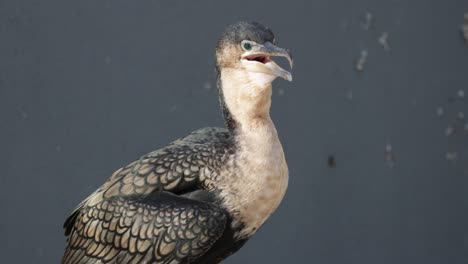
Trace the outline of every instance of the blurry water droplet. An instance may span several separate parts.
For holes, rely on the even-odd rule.
[[[342,20],[341,22],[340,20],[339,27],[344,30],[345,30],[347,29],[349,25],[348,21],[344,20]]]
[[[63,150],[62,149],[61,145],[56,145],[55,150],[57,150],[55,151],[59,153]]]
[[[171,113],[176,111],[178,108],[178,106],[176,105],[174,105],[170,107],[169,112],[171,112]]]
[[[460,98],[464,98],[465,97],[465,93],[464,90],[460,89],[457,93],[457,96]]]
[[[464,22],[461,28],[461,33],[462,37],[467,45],[468,45],[468,13],[467,11],[464,15]]]
[[[437,107],[436,112],[438,116],[442,116],[444,113],[444,108],[442,107]]]
[[[373,20],[373,16],[372,13],[368,12],[366,12],[364,19],[364,21],[363,26],[364,30],[369,30],[371,28]]]
[[[465,122],[464,127],[465,132],[468,132],[468,123],[466,123]]]
[[[447,136],[451,136],[453,134],[454,130],[455,129],[451,126],[450,126],[446,128],[445,131],[445,135]]]
[[[388,40],[389,34],[387,32],[383,32],[379,38],[378,41],[381,46],[385,49],[383,50],[389,50],[390,48],[389,43],[388,45]]]
[[[353,91],[351,90],[350,89],[347,93],[347,98],[351,100],[353,99]]]
[[[332,155],[330,155],[327,160],[328,167],[331,168],[335,168],[336,166],[336,160],[334,156]]]
[[[462,28],[462,36],[466,44],[468,45],[468,23],[467,25],[463,25]]]
[[[446,155],[446,159],[449,161],[455,161],[457,158],[457,153],[455,152],[447,152]]]
[[[105,58],[105,62],[106,64],[110,64],[111,62],[111,57],[110,56],[106,56]]]
[[[278,93],[281,97],[282,96],[285,94],[285,90],[282,88],[281,87],[278,91]]]
[[[355,68],[357,71],[361,72],[363,71],[367,60],[368,54],[367,50],[361,50],[360,56],[359,57],[356,61]]]
[[[203,89],[207,91],[211,90],[212,89],[212,85],[211,82],[207,81],[203,84]]]
[[[387,152],[391,152],[392,150],[392,145],[391,144],[387,144],[385,147],[385,151]]]
[[[23,119],[27,119],[29,116],[27,112],[21,108],[19,109],[20,115]]]
[[[464,113],[465,112],[458,112],[457,117],[458,119],[463,120],[465,116]]]
[[[393,149],[392,145],[388,143],[385,147],[385,161],[387,165],[391,168],[393,168],[395,165],[395,158],[393,153]]]

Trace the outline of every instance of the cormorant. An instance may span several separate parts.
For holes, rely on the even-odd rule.
[[[146,263],[185,264],[189,263],[210,264],[218,263],[241,248],[244,244],[276,209],[284,196],[288,183],[288,168],[277,132],[269,114],[273,80],[278,77],[291,81],[291,73],[278,66],[271,58],[279,56],[287,58],[292,69],[292,58],[289,51],[275,46],[275,37],[270,29],[256,22],[240,22],[228,27],[218,41],[216,49],[216,65],[220,102],[228,128],[203,128],[173,142],[168,146],[145,155],[138,160],[118,170],[97,190],[82,202],[66,220],[64,226],[68,244],[61,263]]]

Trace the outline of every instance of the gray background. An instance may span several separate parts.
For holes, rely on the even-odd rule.
[[[278,37],[280,46],[291,48],[295,56],[294,83],[279,80],[275,82],[272,114],[284,146],[290,169],[290,187],[281,207],[248,244],[225,263],[409,263],[468,263],[468,198],[468,132],[462,130],[468,118],[468,48],[462,41],[460,30],[468,4],[466,0],[436,1],[317,0],[311,1],[178,1],[174,0],[114,1],[36,1],[0,0],[0,210],[0,251],[3,263],[58,263],[65,245],[61,224],[73,207],[104,182],[113,171],[138,157],[198,128],[222,124],[214,81],[214,48],[216,40],[226,25],[241,20],[257,20],[271,27]],[[356,72],[354,64],[362,49],[369,52],[364,72]],[[390,49],[386,51],[377,41],[383,32],[388,32]],[[373,17],[369,30],[364,29],[366,11]],[[336,158],[336,168],[326,166],[329,154]],[[465,112],[465,120],[456,120],[459,111]],[[446,155],[457,152],[457,159],[447,160]],[[456,129],[450,136],[445,135],[449,126]],[[437,115],[437,107],[443,107],[444,115]],[[465,99],[458,96],[459,90],[465,90]],[[392,153],[385,153],[386,145],[391,145]]]

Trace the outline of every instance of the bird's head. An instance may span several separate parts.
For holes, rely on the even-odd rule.
[[[221,69],[235,69],[243,71],[245,78],[262,85],[270,83],[278,77],[292,82],[292,77],[291,73],[277,65],[273,59],[275,57],[286,57],[292,69],[293,62],[292,57],[289,51],[275,45],[275,37],[273,33],[270,29],[259,23],[253,22],[240,22],[227,27],[218,42],[216,53],[216,59],[217,67]]]
[[[287,59],[292,69],[293,62],[292,57],[289,51],[275,45],[275,37],[273,33],[270,29],[259,23],[253,22],[240,22],[227,27],[218,42],[216,50],[216,64],[218,72],[218,83],[221,94],[221,99],[228,125],[232,122],[228,119],[232,118],[237,123],[241,123],[253,117],[264,117],[268,115],[271,101],[271,83],[278,77],[292,82],[292,76],[290,72],[280,67],[273,59],[276,57],[283,57]]]

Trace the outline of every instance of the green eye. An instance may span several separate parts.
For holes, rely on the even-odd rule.
[[[252,45],[250,43],[246,42],[244,43],[243,44],[243,48],[247,51],[251,50],[252,49]]]

